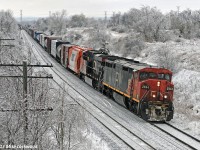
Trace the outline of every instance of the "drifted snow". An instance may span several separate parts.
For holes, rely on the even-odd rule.
[[[105,141],[102,140],[102,137],[99,137],[99,136],[94,133],[96,132],[91,131],[90,132],[86,137],[86,138],[92,142],[91,145],[91,150],[94,149],[99,150],[103,150],[101,149],[106,150],[110,150],[110,149]]]
[[[175,75],[174,76],[173,80],[175,87],[175,94],[174,98],[175,110],[175,114],[174,118],[172,122],[175,126],[179,127],[189,133],[200,139],[200,120],[199,122],[200,116],[200,72],[198,72],[184,69],[180,71]]]

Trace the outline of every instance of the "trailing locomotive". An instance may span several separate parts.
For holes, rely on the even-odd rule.
[[[48,53],[54,57],[66,68],[71,70],[83,80],[104,94],[113,99],[118,103],[124,106],[131,111],[140,116],[145,120],[152,121],[170,121],[173,117],[174,110],[173,103],[173,92],[174,86],[172,82],[172,72],[167,69],[162,68],[158,68],[147,64],[117,56],[113,56],[109,55],[107,50],[103,49],[97,50],[93,50],[90,48],[86,48],[72,44],[66,42],[60,41],[61,37],[48,36],[39,32],[39,33],[33,30],[28,30],[28,33],[39,42],[44,49],[46,48]],[[34,32],[36,35],[35,37]]]

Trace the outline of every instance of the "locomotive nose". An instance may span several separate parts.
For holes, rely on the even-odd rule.
[[[157,86],[158,100],[162,101],[163,100],[169,100],[170,98],[170,94],[167,90],[167,87],[170,87],[170,83],[164,80],[160,80],[162,81],[157,81]]]
[[[151,85],[150,92],[151,93],[150,96],[152,100],[161,100],[159,101],[167,100],[169,99],[169,95],[167,91],[166,92],[166,87],[170,86],[168,85],[169,83],[167,81],[163,80],[153,80],[155,81],[151,81]]]

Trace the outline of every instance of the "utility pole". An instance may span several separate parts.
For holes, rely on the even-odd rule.
[[[177,12],[179,16],[180,10],[180,6],[177,6]]]
[[[49,11],[49,17],[51,17],[51,11]]]
[[[63,143],[64,145],[64,101],[65,93],[64,95],[65,88],[63,84],[62,102],[60,113],[61,114],[60,127],[60,150],[64,150]]]
[[[23,13],[22,15],[22,10],[20,10],[20,21],[22,25],[22,19]]]
[[[54,77],[50,76],[28,76],[28,67],[54,67],[51,65],[27,65],[27,61],[23,61],[23,64],[0,64],[0,68],[1,66],[18,67],[23,67],[22,73],[23,71],[23,76],[0,76],[1,77],[8,78],[6,77],[15,78],[23,78],[23,109],[24,126],[23,127],[24,141],[24,145],[28,144],[28,138],[27,134],[28,128],[28,116],[27,112],[28,110],[33,111],[50,111],[54,110],[52,108],[42,109],[30,109],[28,108],[27,93],[28,78],[48,78],[52,79]],[[4,112],[13,111],[21,111],[17,109],[13,110],[0,110],[0,111]]]
[[[105,24],[107,27],[107,11],[105,11]]]
[[[24,132],[24,144],[26,145],[28,140],[27,137],[28,123],[27,108],[28,110],[27,95],[27,81],[28,83],[27,78],[27,61],[23,61],[23,99],[24,103],[23,101],[24,106],[23,110],[24,126],[24,130],[23,128]]]

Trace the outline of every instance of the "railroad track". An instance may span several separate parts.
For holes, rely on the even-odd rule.
[[[61,77],[60,73],[59,73],[55,70],[52,68],[51,68],[54,73],[66,84],[77,94],[79,95],[84,99],[89,102],[92,106],[93,107],[95,107],[95,109],[93,109],[86,107],[85,103],[81,103],[81,101],[79,101],[71,95],[69,95],[74,101],[82,107],[91,115],[96,119],[107,129],[117,137],[121,140],[131,149],[156,149],[148,143],[132,132],[122,124],[120,123],[109,115],[109,114],[106,113],[100,108],[94,104],[84,95],[80,92],[70,83]],[[41,55],[37,48],[34,48],[43,60],[44,62],[48,62],[47,61],[42,54]],[[60,88],[64,88],[54,79],[53,80]],[[35,45],[34,41],[33,43],[31,40],[31,45]],[[105,115],[106,117],[110,120],[105,119]],[[38,58],[36,57],[35,57],[36,59]],[[88,103],[87,106],[89,105]],[[38,44],[37,46],[39,46]],[[96,110],[96,114],[95,112]]]
[[[109,127],[107,125],[106,129],[107,128],[115,135],[121,139],[125,140],[124,143],[128,143],[127,145],[132,143],[133,144],[136,138],[141,140],[143,142],[137,147],[133,146],[132,149],[141,149],[140,145],[146,145],[146,148],[142,148],[145,149],[167,149],[164,147],[166,146],[161,143],[157,141],[150,141],[144,137],[141,136],[142,133],[138,132],[138,131],[133,129],[131,125],[127,123],[128,121],[125,124],[124,121],[125,119],[129,119],[127,118],[121,118],[118,116],[120,112],[111,112],[115,115],[111,115],[102,108],[101,108],[95,103],[91,99],[96,96],[92,93],[90,94],[92,95],[86,95],[82,94],[85,92],[89,92],[86,90],[86,91],[82,89],[78,91],[77,92],[76,86],[74,87],[73,85],[76,85],[71,81],[67,80],[62,76],[66,76],[67,75],[62,73],[59,68],[54,67],[53,71],[56,76],[57,76],[67,84],[75,91],[80,95],[86,100],[89,101],[90,105],[94,105],[91,107],[96,107],[98,110],[97,114],[98,113],[102,113],[102,115],[107,116],[110,120],[114,121],[111,123],[116,125]],[[154,129],[150,127],[149,130],[151,130],[155,136],[162,138],[163,143],[164,142],[167,142],[178,149],[188,149],[188,148],[192,149],[191,147],[185,146],[184,147],[185,144],[180,141],[176,139],[174,143],[174,141],[170,141],[170,137],[162,137],[166,135],[162,135]],[[101,114],[94,117],[101,122],[103,125],[103,122],[106,120],[101,120],[102,118]],[[130,136],[128,142],[127,140],[127,136],[123,137],[121,135],[122,133],[123,132],[127,134]],[[38,45],[39,44],[35,45],[36,42],[32,40],[31,40],[36,47],[38,47],[36,50],[38,51],[38,48],[41,49],[42,48]],[[117,128],[118,131],[121,130],[122,132],[120,132],[113,131],[113,128]],[[147,125],[143,125],[143,121],[142,124],[140,126],[144,128],[149,128],[144,126],[146,126]],[[98,98],[98,102],[102,104],[102,100]],[[91,116],[94,116],[94,112],[89,111],[91,112],[89,113],[93,115]],[[41,54],[40,54],[41,52],[37,52],[41,55],[41,57],[45,57]],[[47,59],[43,58],[43,60],[47,61]],[[136,144],[141,143],[137,141]],[[141,121],[141,119],[137,117],[140,121]],[[118,119],[114,119],[116,118],[116,115]],[[182,143],[182,145],[180,144],[178,143]],[[78,101],[79,103],[81,102],[79,101]],[[124,113],[123,110],[122,113]],[[130,140],[130,139],[134,139],[132,140]],[[131,137],[132,135],[132,138],[130,138]],[[156,143],[157,145],[154,144]]]
[[[168,123],[149,123],[160,130],[165,133],[169,135],[175,139],[179,141],[187,146],[192,149],[196,149],[196,150],[200,149],[200,140],[190,135],[183,131]]]

